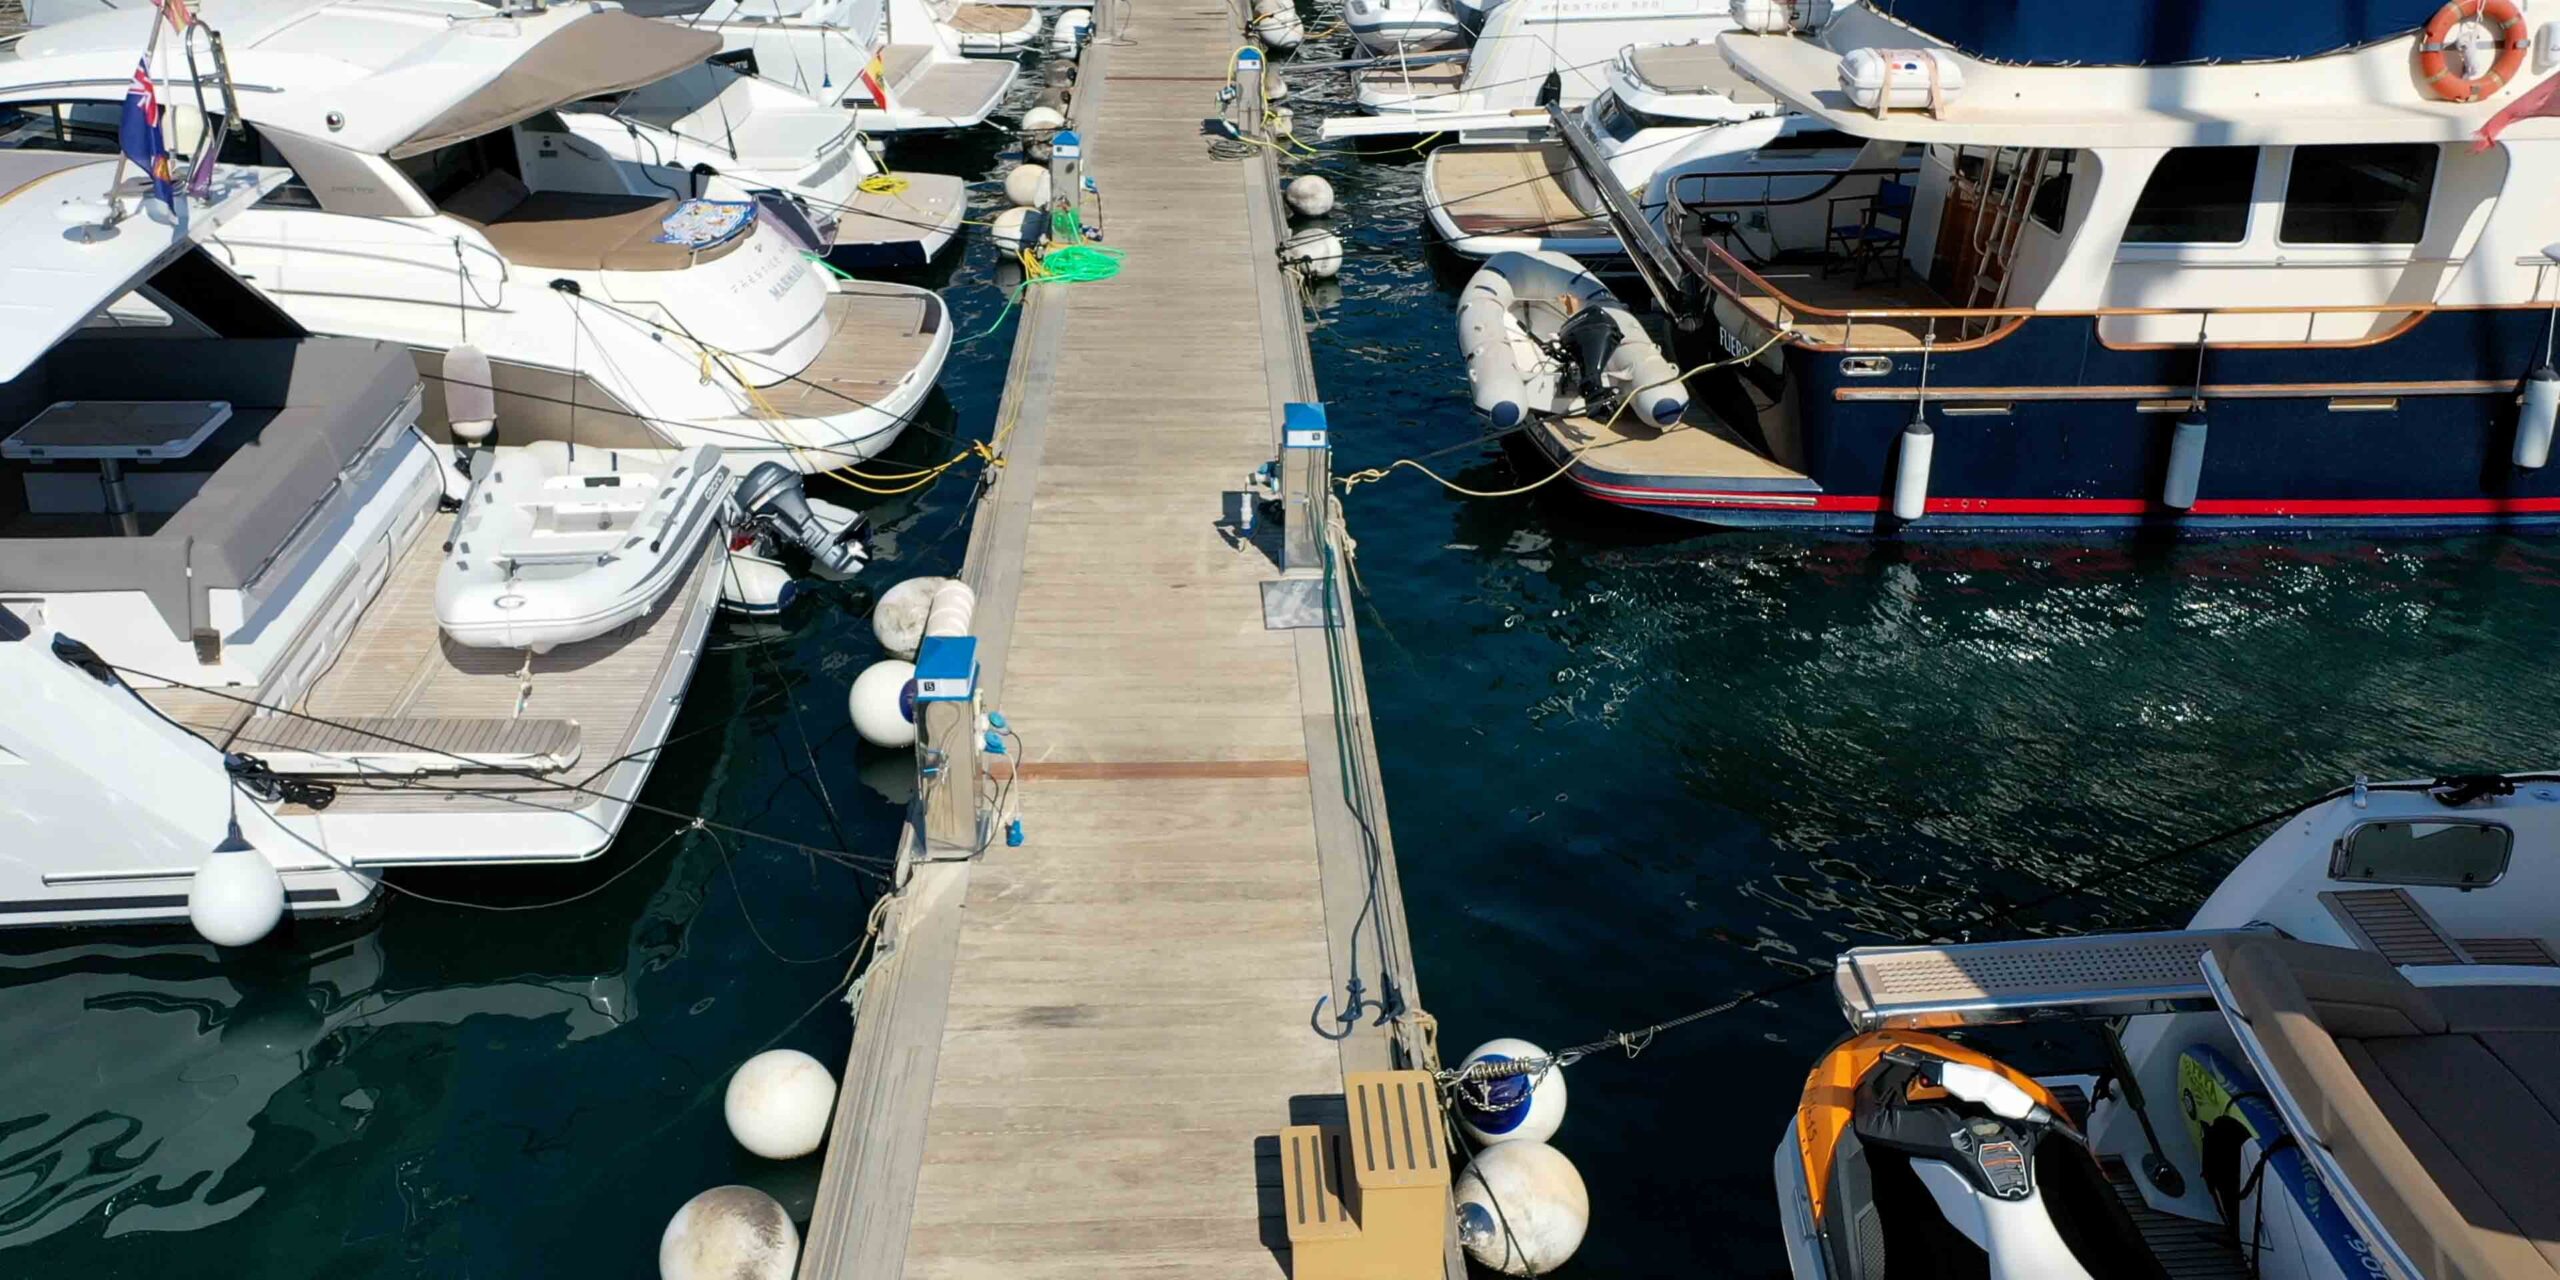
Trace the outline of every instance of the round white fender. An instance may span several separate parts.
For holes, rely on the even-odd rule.
[[[796,1267],[800,1242],[798,1233],[784,1207],[768,1193],[749,1187],[731,1185],[706,1190],[684,1204],[671,1219],[662,1235],[658,1259],[660,1280],[790,1280]]]
[[[734,1138],[749,1151],[766,1159],[787,1160],[807,1156],[822,1144],[838,1088],[831,1072],[813,1056],[797,1050],[775,1049],[756,1054],[736,1069],[724,1093],[724,1118]]]
[[[1568,1104],[1564,1068],[1548,1062],[1541,1070],[1461,1084],[1457,1089],[1459,1119],[1463,1129],[1480,1147],[1513,1141],[1546,1142],[1560,1130]],[[1533,1062],[1548,1056],[1540,1046],[1522,1039],[1500,1038],[1478,1046],[1462,1059],[1461,1070],[1482,1063]]]
[[[1455,1192],[1458,1233],[1466,1251],[1479,1263],[1510,1275],[1547,1274],[1562,1266],[1580,1246],[1589,1225],[1589,1196],[1579,1172],[1561,1152],[1541,1142],[1506,1142],[1481,1151],[1457,1179]]]

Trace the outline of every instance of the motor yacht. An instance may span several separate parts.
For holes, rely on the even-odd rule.
[[[952,338],[941,301],[923,288],[835,279],[764,203],[701,197],[610,156],[569,123],[561,110],[649,87],[717,52],[717,38],[598,5],[498,12],[464,0],[238,0],[222,10],[233,92],[219,96],[190,77],[178,35],[162,31],[153,61],[181,135],[218,137],[225,157],[290,169],[292,181],[225,226],[218,245],[227,263],[311,331],[392,342],[414,352],[429,383],[423,423],[441,441],[449,424],[443,354],[463,345],[488,353],[507,445],[550,439],[625,451],[719,446],[741,472],[767,459],[812,472],[859,463],[890,445],[929,397]],[[157,16],[116,10],[36,29],[0,48],[0,142],[115,151],[120,104]]]
[[[2326,1280],[2516,1280],[2553,1274],[2552,1188],[2560,1185],[2560,1056],[2560,860],[2560,792],[2547,774],[2352,788],[2286,821],[2227,876],[2183,930],[1928,946],[1860,947],[1837,958],[1832,984],[1852,1033],[1818,1058],[1773,1161],[1782,1236],[1795,1280],[1877,1280],[1889,1274],[2059,1280],[2263,1276]]]
[[[1890,534],[2035,530],[2216,534],[2546,527],[2560,521],[2560,477],[2547,464],[2560,391],[2549,342],[2560,268],[2546,249],[2560,239],[2540,157],[2560,136],[2524,69],[2521,36],[2464,44],[2413,26],[2427,16],[2347,4],[2287,36],[2259,30],[2238,5],[2208,4],[2195,39],[2113,21],[2106,5],[2062,5],[2021,29],[1958,4],[1842,8],[1824,30],[1728,34],[1718,41],[1732,67],[1791,111],[1862,144],[1857,160],[1811,193],[1718,192],[1690,184],[1650,212],[1604,184],[1599,192],[1685,368],[1701,371],[1686,427],[1662,432],[1613,413],[1544,419],[1526,435],[1583,492],[1617,505],[1725,524],[1813,527]]]
[[[684,28],[717,36],[727,65],[788,87],[813,100],[856,109],[861,129],[871,134],[950,131],[983,125],[996,111],[1021,71],[1012,59],[966,57],[959,34],[945,26],[928,0],[707,0],[645,0],[640,8]]]
[[[1442,49],[1463,45],[1469,38],[1469,27],[1457,8],[1445,0],[1346,0],[1342,8],[1343,24],[1363,49],[1374,54]]]
[[[412,350],[395,340],[315,336],[233,270],[222,242],[292,181],[284,170],[204,167],[203,193],[157,202],[116,156],[17,147],[0,152],[0,440],[0,689],[17,713],[0,727],[1,922],[12,925],[194,920],[208,938],[237,945],[284,915],[352,911],[371,900],[385,867],[573,862],[598,855],[621,826],[679,707],[715,610],[731,515],[633,529],[651,542],[583,550],[585,566],[635,559],[667,566],[646,608],[582,639],[534,653],[459,644],[437,624],[438,582],[478,490],[421,428],[423,391]],[[580,581],[583,565],[524,558],[519,583],[529,608]],[[588,499],[583,529],[612,514],[611,499]],[[533,446],[497,447],[479,461],[505,465]],[[725,482],[700,500],[728,501]]]
[[[1610,66],[1607,87],[1577,113],[1542,107],[1518,114],[1541,125],[1539,137],[1516,141],[1469,141],[1433,150],[1425,162],[1424,199],[1430,225],[1454,250],[1469,257],[1542,250],[1611,258],[1623,253],[1596,184],[1638,194],[1638,206],[1650,213],[1664,207],[1673,184],[1695,197],[1752,201],[1752,208],[1788,221],[1810,204],[1803,198],[1827,185],[1833,173],[1854,163],[1863,144],[1804,116],[1780,112],[1772,98],[1733,73],[1714,44],[1638,45],[1622,50]],[[1580,146],[1568,146],[1557,134],[1578,129]],[[1599,166],[1586,171],[1582,158],[1594,158]]]
[[[1584,106],[1608,87],[1608,69],[1628,46],[1712,40],[1734,26],[1723,6],[1700,6],[1696,0],[1508,0],[1490,10],[1462,60],[1431,52],[1394,57],[1355,73],[1355,103],[1381,120],[1328,123],[1322,136],[1329,138],[1499,128],[1501,114],[1553,103],[1569,108]]]

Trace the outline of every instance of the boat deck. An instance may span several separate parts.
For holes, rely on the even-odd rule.
[[[1443,147],[1433,152],[1425,163],[1425,197],[1464,236],[1527,234],[1558,238],[1615,237],[1605,216],[1583,207],[1564,180],[1575,171],[1571,157],[1561,143],[1502,143]]]
[[[1717,93],[1739,104],[1774,104],[1775,97],[1734,70],[1713,41],[1681,44],[1633,46],[1628,55],[1637,77],[1645,84],[1669,94]]]
[[[1757,266],[1754,271],[1799,305],[1833,311],[1944,309],[1955,307],[1923,280],[1903,270],[1890,280],[1876,278],[1871,268],[1869,281],[1859,284],[1853,272],[1842,267],[1827,274],[1818,264]],[[1933,323],[1929,318],[1810,315],[1789,309],[1788,316],[1795,331],[1818,343],[1917,347],[1927,338]],[[1775,298],[1759,295],[1744,298],[1744,305],[1763,322],[1775,323],[1783,308]],[[1963,317],[1949,316],[1934,320],[1936,336],[1943,343],[1968,335]]]
[[[404,777],[396,790],[344,781],[330,813],[440,813],[501,811],[529,805],[572,810],[595,802],[593,797],[557,790],[558,780],[585,781],[636,748],[650,698],[685,647],[706,627],[712,600],[706,589],[720,559],[706,553],[687,580],[652,614],[597,638],[534,656],[528,669],[523,651],[467,648],[444,636],[434,616],[434,590],[450,516],[429,518],[402,553],[339,655],[293,710],[331,722],[396,719],[417,726],[417,742],[436,736],[436,722],[569,721],[579,726],[580,761],[562,774],[526,777],[499,772]],[[299,727],[310,723],[277,717],[249,718],[245,704],[190,690],[156,689],[143,692],[153,705],[223,748],[257,754],[271,745],[300,747]],[[452,738],[432,744],[462,754],[497,751],[513,743]]]
[[[970,35],[1001,36],[1021,30],[1037,11],[1022,8],[978,3],[962,3],[952,16],[941,24],[952,31]]]
[[[1356,91],[1375,94],[1398,95],[1418,99],[1447,95],[1458,91],[1466,74],[1466,64],[1463,60],[1434,62],[1407,67],[1389,61],[1354,73]]]
[[[855,411],[885,399],[928,356],[947,317],[943,303],[931,292],[841,280],[826,306],[832,335],[810,365],[791,378],[762,387],[756,416],[771,419],[823,418]]]
[[[983,112],[1019,70],[1018,63],[999,59],[972,59],[955,62],[931,60],[926,45],[888,45],[881,56],[893,103],[899,110],[930,117],[963,118]]]
[[[888,246],[927,241],[937,234],[936,227],[956,237],[964,225],[954,219],[966,209],[967,183],[954,175],[908,173],[899,175],[906,182],[904,189],[890,192],[856,191],[837,214],[836,246]]]
[[[1531,430],[1540,448],[1560,463],[1566,456],[1577,456],[1575,471],[1580,478],[1608,483],[1662,482],[1755,482],[1765,487],[1814,489],[1806,474],[1769,458],[1694,400],[1682,427],[1660,431],[1623,415],[1614,422],[1578,416],[1540,421]]]

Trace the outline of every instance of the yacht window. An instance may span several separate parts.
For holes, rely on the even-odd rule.
[[[1615,141],[1623,144],[1645,129],[1677,126],[1682,122],[1665,119],[1628,107],[1612,91],[1595,98],[1588,109],[1594,129]]]
[[[2030,217],[2039,225],[2057,234],[2061,233],[2068,205],[2072,178],[2072,163],[2075,153],[2067,152],[2046,160],[2043,177],[2032,195],[2029,211]]]
[[[2128,244],[2240,243],[2246,236],[2258,151],[2250,147],[2174,148],[2160,159],[2132,213],[2123,240]]]
[[[233,123],[224,138],[218,162],[225,165],[256,165],[290,170],[291,166],[279,150],[264,139],[252,125],[243,121]],[[319,209],[321,204],[299,174],[295,172],[284,185],[260,198],[256,207],[275,208]],[[208,127],[218,131],[221,127],[221,119],[214,116]]]
[[[1828,150],[1859,150],[1863,145],[1862,140],[1836,130],[1805,130],[1776,138],[1757,149],[1760,154],[1804,154]]]
[[[2422,144],[2300,146],[2293,153],[2279,238],[2289,244],[2416,244],[2423,234],[2440,148]]]
[[[2332,879],[2406,885],[2432,885],[2474,888],[2496,883],[2506,871],[2513,846],[2513,833],[2508,827],[2488,821],[2456,819],[2371,820],[2351,828],[2332,850],[2330,873]]]
[[[120,103],[71,102],[25,103],[0,106],[0,148],[36,147],[51,150],[112,155],[119,152]]]
[[[520,179],[511,130],[501,129],[465,141],[393,162],[434,204],[441,205],[492,172],[503,172]]]

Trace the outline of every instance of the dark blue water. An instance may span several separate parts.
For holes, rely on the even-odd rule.
[[[2174,923],[2241,850],[2236,846],[2019,921],[2002,909],[2348,776],[2547,763],[2559,716],[2560,548],[2504,541],[2123,549],[2011,543],[1927,548],[1726,534],[1601,512],[1558,487],[1515,500],[1460,500],[1405,472],[1348,498],[1364,592],[1360,621],[1422,986],[1452,1052],[1499,1034],[1567,1044],[1729,998],[1866,943],[1970,918],[1991,929]],[[747,1181],[804,1207],[818,1162],[773,1165],[739,1153],[721,1125],[719,1094],[736,1062],[769,1045],[841,1062],[850,1028],[835,998],[877,884],[855,870],[752,841],[667,840],[677,824],[644,815],[594,867],[401,878],[438,896],[514,905],[588,894],[551,910],[493,913],[395,898],[359,921],[303,925],[221,960],[163,930],[0,935],[0,1275],[39,1277],[631,1277],[648,1275],[666,1214],[703,1187]],[[1598,1058],[1574,1069],[1572,1112],[1558,1141],[1591,1183],[1594,1224],[1572,1275],[1780,1275],[1766,1171],[1805,1066],[1843,1028],[1815,989],[1667,1034],[1639,1059]],[[861,583],[816,592],[772,628],[721,630],[646,799],[818,844],[886,854],[899,813],[844,721],[843,690],[875,653],[866,619],[871,590],[958,563],[960,485],[879,504],[881,562]],[[1345,471],[1474,437],[1447,311],[1459,274],[1424,252],[1417,160],[1327,155],[1355,256],[1310,315]],[[991,423],[1009,340],[1002,332],[954,355],[936,427],[982,435]],[[947,277],[962,334],[984,330],[1003,304],[979,245]],[[1479,489],[1521,483],[1547,470],[1486,446],[1455,454],[1445,472]],[[992,143],[903,149],[916,167],[992,173]],[[943,442],[915,432],[899,456],[937,461]]]
[[[1964,927],[1999,932],[2180,924],[2247,842],[2137,877],[2107,879],[2109,870],[2368,771],[2379,777],[2549,764],[2560,719],[2560,545],[2502,540],[2135,547],[2008,542],[1946,547],[1721,532],[1601,509],[1559,484],[1516,499],[1466,500],[1407,470],[1346,498],[1364,595],[1359,619],[1421,986],[1451,1058],[1484,1039],[1515,1034],[1554,1047],[1644,1025],[1781,981],[1851,946]],[[1812,1058],[1847,1029],[1821,984],[1665,1035],[1639,1058],[1596,1057],[1571,1072],[1571,1113],[1556,1141],[1586,1176],[1594,1219],[1571,1274],[1784,1276],[1770,1184],[1770,1163]],[[1464,443],[1486,430],[1469,407],[1449,309],[1468,268],[1425,246],[1419,157],[1331,153],[1306,165],[1332,178],[1351,257],[1310,314],[1342,472]],[[1468,488],[1499,491],[1549,474],[1543,460],[1483,445],[1432,464]],[[2021,920],[2005,907],[2096,878],[2104,887]]]

